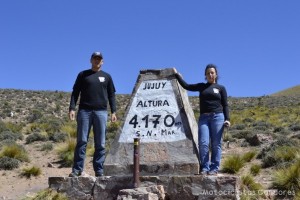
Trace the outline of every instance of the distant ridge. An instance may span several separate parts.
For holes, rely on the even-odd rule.
[[[271,95],[272,96],[300,96],[300,85],[298,85],[293,87],[292,87],[278,92]]]

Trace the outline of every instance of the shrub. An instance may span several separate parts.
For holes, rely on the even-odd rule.
[[[66,195],[62,193],[58,193],[58,192],[49,188],[44,190],[43,190],[39,192],[33,197],[27,197],[23,200],[51,200],[49,199],[54,200],[68,200],[67,196]]]
[[[8,128],[7,128],[5,123],[1,120],[0,121],[0,132],[2,132],[8,130]]]
[[[6,127],[11,131],[15,133],[20,132],[24,126],[24,124],[22,123],[14,123],[8,122],[7,124],[6,122]]]
[[[244,166],[245,162],[242,158],[241,156],[237,155],[231,155],[233,156],[229,156],[225,158],[222,166],[222,171],[226,173],[235,174]]]
[[[261,169],[261,166],[256,164],[255,164],[251,166],[250,170],[251,174],[255,176],[258,175]]]
[[[4,131],[0,133],[0,141],[3,140],[5,140],[10,139],[15,141],[19,139],[20,140],[24,139],[23,138],[23,135],[20,133],[14,133],[10,131],[6,130],[8,131]]]
[[[300,160],[298,159],[295,163],[290,166],[290,167],[282,169],[275,171],[273,179],[273,186],[278,189],[281,190],[294,191],[299,194],[300,190]]]
[[[40,150],[43,151],[47,151],[47,152],[52,150],[53,148],[53,144],[50,142],[48,142],[42,145]]]
[[[6,140],[2,140],[0,143],[0,150],[1,150],[3,146],[16,145],[17,144],[15,140],[9,139],[4,139]]]
[[[32,176],[39,176],[41,173],[41,169],[38,167],[32,166],[34,167],[28,168],[26,168],[22,169],[21,177],[22,176],[26,176],[24,177],[30,178]]]
[[[67,167],[68,167],[72,166],[74,157],[74,152],[76,145],[76,139],[68,139],[59,149],[58,147],[58,152],[59,158],[63,161],[63,165]]]
[[[291,146],[280,146],[275,149],[274,154],[275,159],[279,162],[288,162],[292,161],[296,158],[299,157],[299,147]]]
[[[33,109],[35,110],[32,110],[30,114],[27,118],[28,122],[30,123],[35,122],[42,118],[43,116],[42,112],[39,110]]]
[[[255,151],[251,151],[246,153],[242,156],[242,158],[245,162],[249,162],[256,156],[256,152]]]
[[[5,156],[4,156],[0,158],[0,169],[7,170],[11,170],[19,167],[19,160],[17,160],[17,159]]]
[[[63,133],[58,132],[54,133],[49,136],[49,140],[53,141],[54,142],[62,142],[66,141],[67,137],[68,139],[68,134],[64,133]]]
[[[106,148],[108,152],[110,150],[110,146],[116,135],[118,130],[119,130],[120,126],[120,122],[115,122],[113,123],[109,122],[107,127],[106,142]]]
[[[262,167],[265,168],[278,165],[280,163],[275,156],[275,150],[280,147],[284,146],[288,146],[292,147],[292,146],[296,147],[299,145],[298,142],[292,139],[284,137],[282,137],[280,138],[267,147],[262,149],[260,153],[258,154],[257,158],[262,159]]]
[[[269,129],[267,128],[271,127],[271,124],[267,123],[269,122],[263,121],[256,121],[258,122],[254,122],[253,125],[255,127],[259,127],[265,129]]]
[[[48,134],[52,134],[60,131],[61,127],[62,127],[63,123],[61,120],[57,119],[53,118],[55,119],[51,119],[49,120],[48,118],[44,125],[46,127],[44,128],[45,130]]]
[[[28,154],[27,153],[25,149],[20,145],[16,144],[14,144],[10,145],[4,146],[0,154],[0,157],[7,157],[14,158],[20,161],[28,162],[29,160]]]
[[[279,133],[284,131],[285,129],[286,128],[279,126],[281,127],[275,127],[273,131],[275,133]]]
[[[120,122],[109,122],[107,126],[107,132],[110,133],[118,131],[118,130],[120,127]]]
[[[254,121],[254,119],[249,118],[245,118],[244,120],[243,118],[243,123],[253,123]]]
[[[48,138],[46,136],[36,132],[30,135],[26,138],[26,144],[28,144],[32,143],[36,141],[46,141]]]
[[[251,191],[258,191],[262,189],[263,189],[262,185],[258,183],[256,183],[251,175],[244,175],[246,176],[242,176],[241,178],[243,186],[246,186],[248,190],[249,189]]]
[[[77,134],[76,125],[74,121],[70,122],[69,122],[65,124],[61,127],[61,131],[68,134],[70,137],[75,138],[76,138],[76,132]]]
[[[246,127],[246,125],[244,124],[237,124],[234,126],[232,126],[232,129],[240,130],[244,130]]]
[[[263,186],[260,184],[255,182],[252,176],[250,175],[246,175],[241,177],[242,182],[241,187],[242,192],[241,199],[258,199],[265,198],[265,195],[259,191],[263,189]]]
[[[233,138],[242,139],[246,138],[248,134],[249,135],[252,135],[252,132],[249,130],[242,130],[240,131],[232,131],[232,134]]]
[[[228,133],[229,132],[225,130],[223,134],[223,141],[225,142],[229,141],[227,142],[234,142],[235,140],[232,136],[232,135]]]
[[[289,129],[292,131],[297,132],[295,131],[300,131],[300,125],[296,124],[292,125],[290,125]]]

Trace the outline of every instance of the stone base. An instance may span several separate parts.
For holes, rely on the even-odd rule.
[[[222,199],[239,199],[238,193],[240,182],[240,178],[236,176],[226,176],[222,175],[214,176],[188,175],[172,176],[174,175],[164,175],[162,176],[141,176],[139,186],[138,188],[134,188],[133,177],[131,176],[105,176],[96,178],[92,176],[74,178],[66,177],[49,177],[48,181],[49,183],[49,188],[53,189],[59,192],[64,193],[71,199],[78,199],[82,200],[86,199],[104,200],[123,199],[122,195],[126,189],[150,188],[142,191],[149,191],[149,196],[159,196],[159,199],[168,199],[172,200],[178,199],[182,200],[197,199],[215,199],[213,200]],[[154,194],[153,191],[153,186],[161,187],[160,194]],[[165,194],[161,194],[161,190]]]

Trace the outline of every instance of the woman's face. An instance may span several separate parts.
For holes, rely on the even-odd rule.
[[[206,77],[206,80],[210,83],[216,83],[217,74],[215,68],[209,68],[206,70],[206,75],[205,73]]]

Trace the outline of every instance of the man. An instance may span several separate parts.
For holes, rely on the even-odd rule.
[[[113,122],[117,121],[116,112],[115,89],[112,77],[101,69],[103,64],[103,55],[99,52],[94,52],[91,56],[90,60],[91,64],[91,69],[81,71],[78,75],[74,85],[71,97],[69,111],[69,117],[71,120],[75,120],[75,109],[77,101],[80,95],[79,109],[77,115],[77,142],[74,154],[74,161],[70,177],[76,177],[82,174],[84,167],[84,162],[86,154],[86,148],[91,127],[93,127],[95,151],[93,157],[93,167],[96,177],[103,176],[103,165],[105,158],[105,148],[106,126],[108,114],[107,109],[107,105],[109,101],[111,112],[111,121]]]

